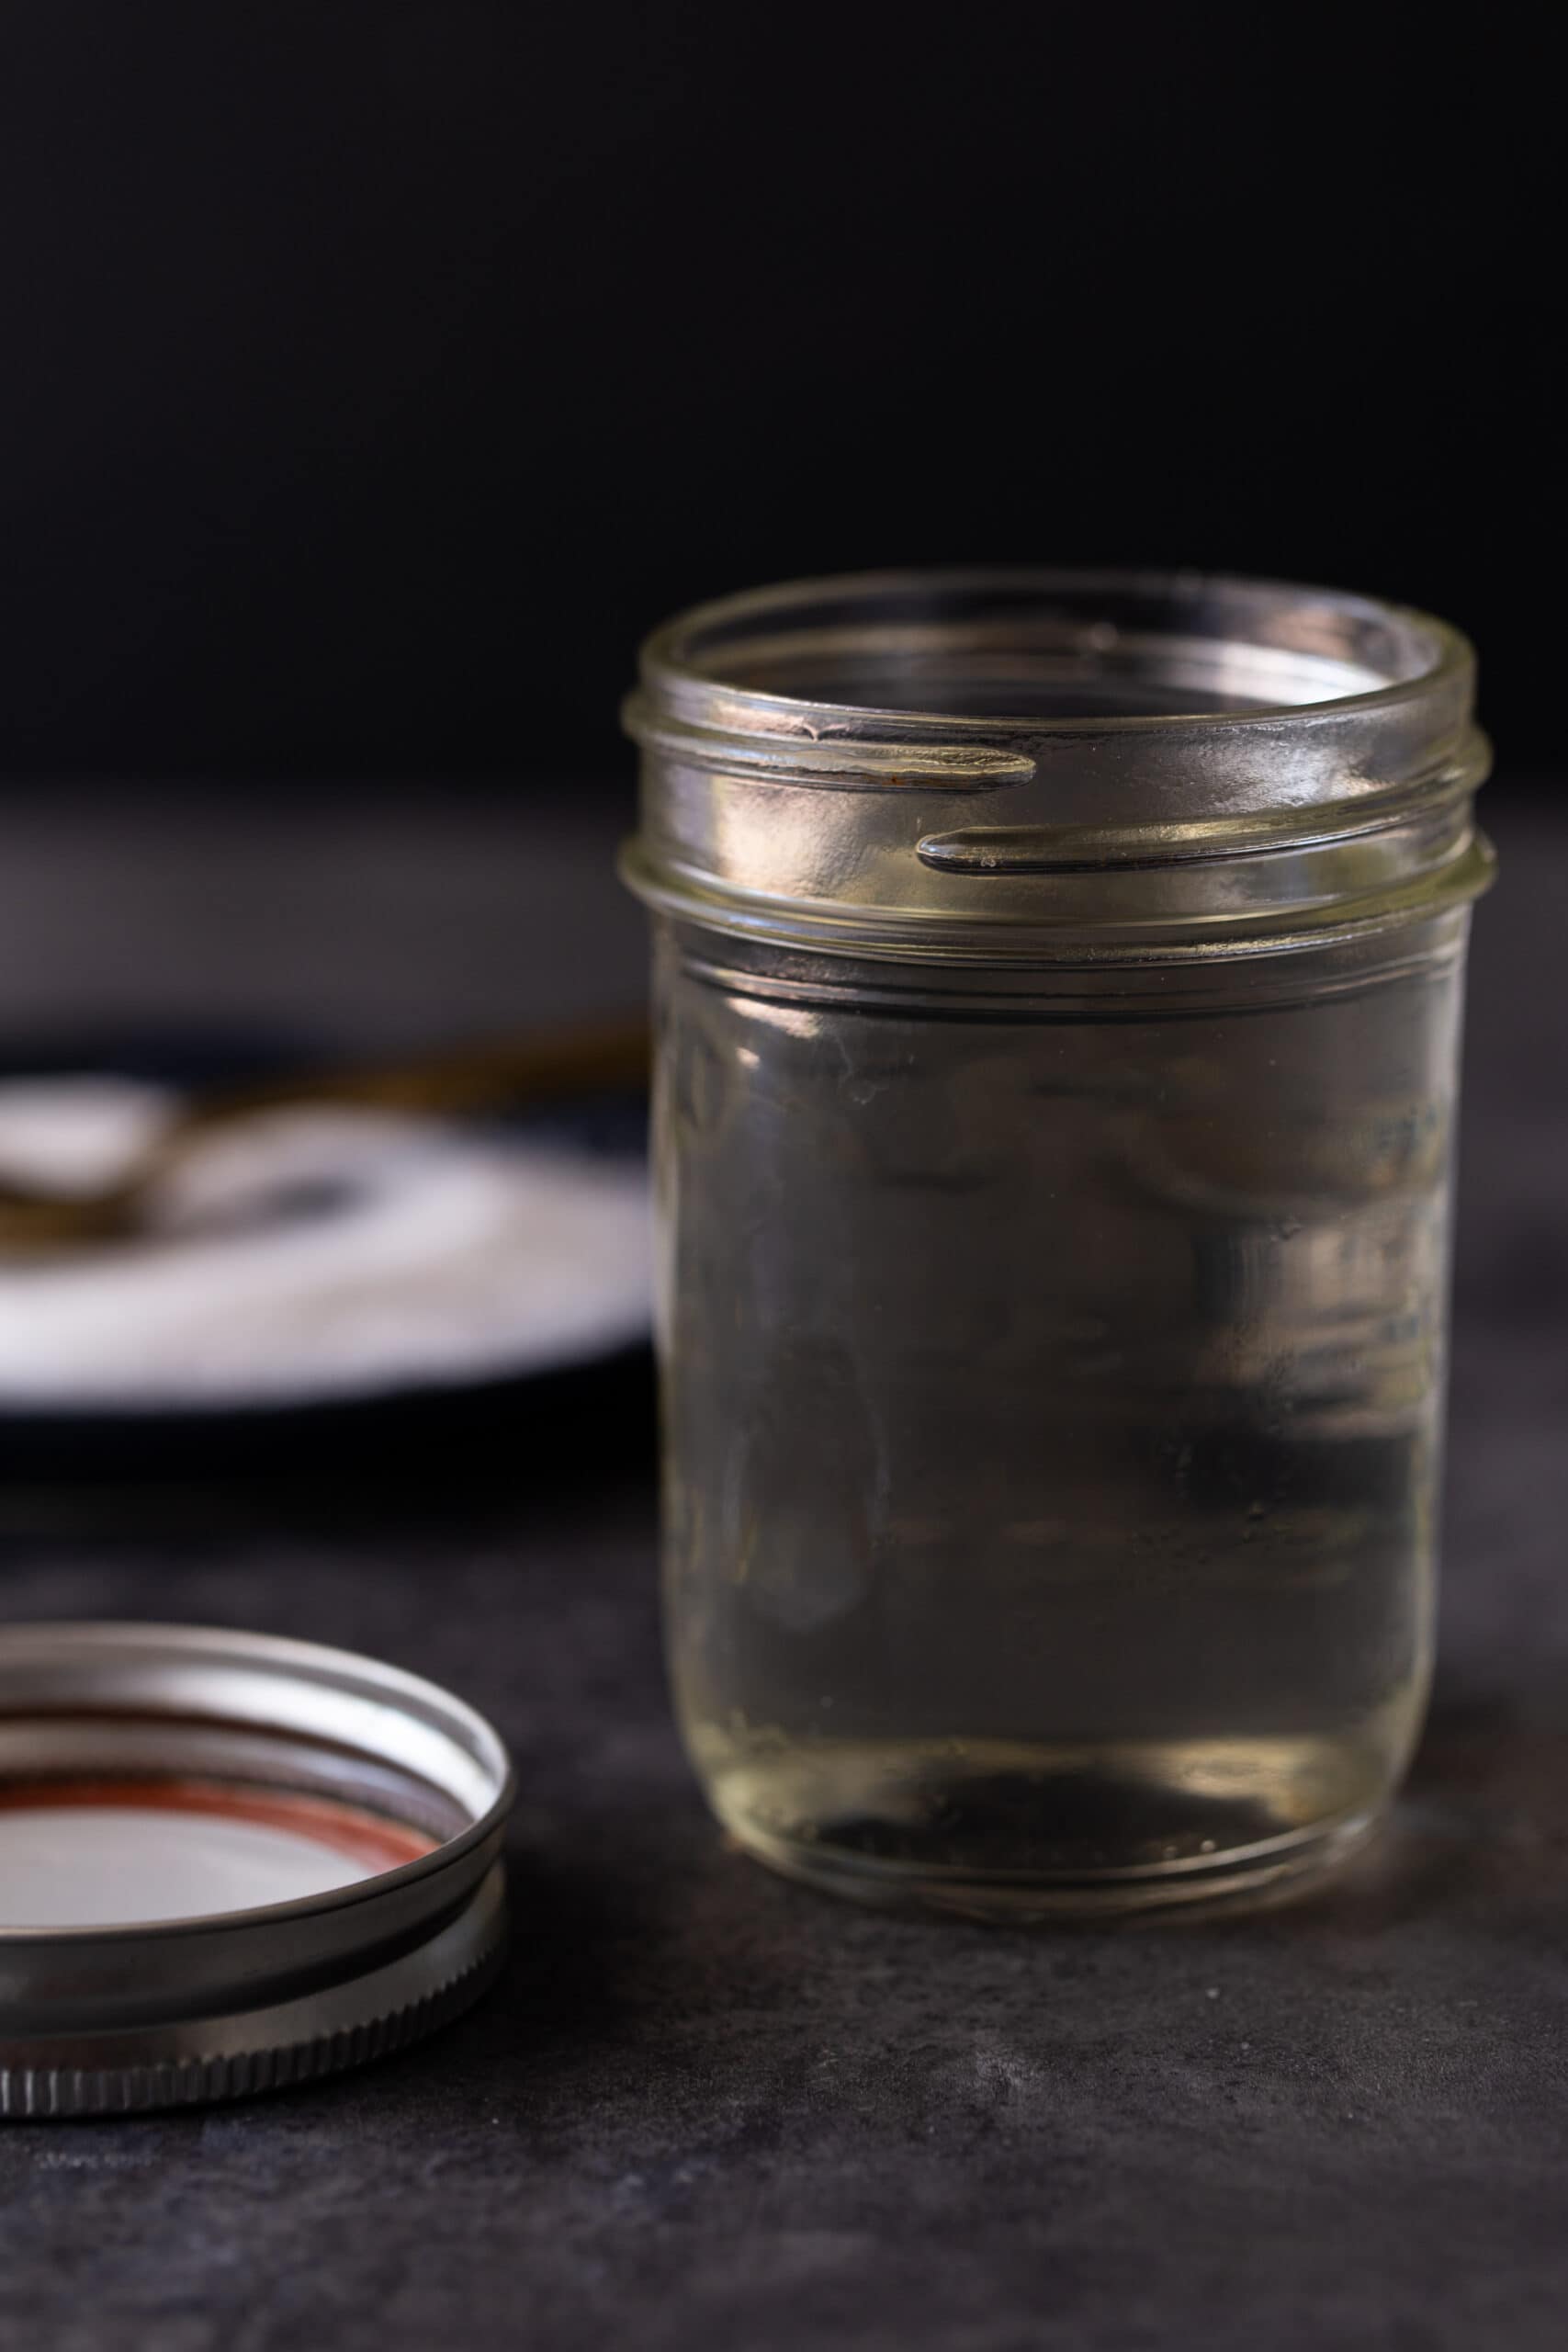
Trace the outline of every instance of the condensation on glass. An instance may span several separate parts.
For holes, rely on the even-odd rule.
[[[644,750],[644,817],[626,870],[655,915],[668,1632],[678,1711],[694,1764],[721,1821],[766,1862],[861,1898],[1003,1919],[1227,1902],[1307,1883],[1351,1851],[1395,1789],[1418,1732],[1428,1682],[1461,965],[1470,903],[1491,871],[1471,804],[1486,765],[1466,643],[1438,621],[1345,594],[1201,577],[987,572],[848,578],[758,593],[685,615],[649,643],[629,721]]]

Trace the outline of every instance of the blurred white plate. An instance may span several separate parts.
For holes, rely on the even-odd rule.
[[[147,1234],[113,1248],[0,1262],[0,1413],[134,1415],[254,1409],[362,1399],[564,1369],[607,1358],[648,1338],[651,1266],[646,1173],[641,1164],[559,1145],[374,1112],[314,1108],[262,1114],[190,1146],[160,1189]],[[107,1181],[172,1115],[177,1097],[132,1080],[63,1079],[0,1084],[0,1174],[85,1187]]]

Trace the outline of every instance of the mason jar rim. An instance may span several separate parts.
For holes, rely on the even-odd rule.
[[[1202,736],[1264,725],[1270,729],[1396,708],[1472,673],[1474,650],[1461,629],[1418,608],[1357,594],[1269,578],[1179,569],[999,566],[892,569],[798,579],[705,601],[678,614],[647,637],[638,662],[642,686],[653,701],[744,731],[794,734],[922,730],[1051,739],[1177,730]],[[827,654],[855,623],[811,621],[814,607],[874,610],[903,598],[953,608],[892,626],[922,629],[931,652],[963,637],[965,599],[981,610],[993,598],[1015,599],[1020,620],[1056,614],[1088,662],[1139,640],[1106,616],[1118,602],[1192,614],[1248,606],[1280,627],[1294,615],[1303,641],[1295,645],[1201,628],[1147,632],[1175,649],[1209,647],[1261,656],[1258,672],[1319,669],[1325,683],[1336,667],[1348,679],[1358,664],[1309,640],[1336,624],[1348,636],[1359,627],[1404,658],[1387,675],[1377,676],[1366,663],[1350,691],[1244,700],[1235,707],[964,711],[944,707],[938,694],[898,704],[839,695],[784,692],[750,682],[713,658],[724,645],[752,655],[774,642],[758,626],[806,616],[785,641],[804,659],[813,639]],[[1061,609],[1071,603],[1082,607],[1073,622]]]
[[[682,614],[649,639],[625,722],[643,750],[641,827],[622,870],[649,903],[717,929],[825,952],[949,960],[1264,954],[1460,905],[1483,888],[1492,869],[1471,805],[1490,757],[1472,714],[1474,657],[1461,632],[1425,614],[1349,593],[1193,572],[994,569],[867,573],[762,588]]]

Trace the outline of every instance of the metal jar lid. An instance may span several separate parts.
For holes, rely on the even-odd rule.
[[[501,1739],[477,1713],[434,1685],[377,1661],[310,1644],[224,1630],[122,1623],[12,1625],[0,1634],[0,2117],[85,2115],[195,2104],[280,2087],[367,2061],[414,2041],[460,2012],[486,1987],[501,1959],[505,1922],[501,1846],[513,1788]]]

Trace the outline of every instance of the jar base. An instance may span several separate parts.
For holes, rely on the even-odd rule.
[[[1127,1917],[1241,1908],[1297,1896],[1334,1872],[1364,1843],[1395,1778],[1388,1754],[1352,1741],[1163,1744],[1095,1751],[989,1746],[982,1759],[972,1742],[964,1758],[877,1747],[730,1755],[708,1782],[718,1818],[748,1852],[782,1874],[872,1905],[1000,1923]]]
[[[1154,1870],[1093,1878],[987,1877],[884,1861],[773,1836],[750,1826],[725,1825],[746,1853],[774,1871],[816,1889],[878,1909],[999,1926],[1065,1925],[1198,1918],[1303,1900],[1333,1877],[1360,1850],[1377,1826],[1378,1815],[1368,1815],[1280,1843],[1270,1850],[1215,1855],[1204,1868],[1177,1871]]]

